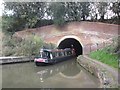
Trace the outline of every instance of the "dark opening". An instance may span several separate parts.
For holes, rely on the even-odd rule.
[[[75,50],[77,56],[80,55],[82,55],[83,51],[82,53],[82,47],[80,43],[78,43],[80,42],[75,39],[72,38],[68,38],[60,42],[59,46],[57,47],[60,49],[71,48],[71,45],[73,45],[73,47]]]

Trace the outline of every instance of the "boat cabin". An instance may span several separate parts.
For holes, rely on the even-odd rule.
[[[74,54],[74,52],[69,48],[65,48],[67,49],[52,49],[54,50],[48,49],[41,49],[40,52],[40,58],[49,59],[51,59],[59,57],[70,56]]]

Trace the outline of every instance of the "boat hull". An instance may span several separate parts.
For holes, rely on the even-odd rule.
[[[38,66],[49,65],[53,64],[64,61],[68,60],[75,57],[76,56],[71,55],[73,56],[68,56],[60,57],[52,59],[49,59],[45,62],[39,62],[35,61],[36,66]]]

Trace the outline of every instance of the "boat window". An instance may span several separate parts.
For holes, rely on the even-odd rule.
[[[67,52],[65,50],[64,54],[65,52],[65,56],[67,56]]]
[[[50,58],[50,53],[48,52],[40,52],[40,57],[43,58]]]
[[[62,56],[62,52],[59,52],[59,56]]]
[[[44,52],[40,52],[40,56],[41,58],[45,57],[45,53]]]
[[[50,59],[53,59],[52,53],[50,53]]]
[[[67,51],[67,55],[71,55],[73,53],[71,51]]]
[[[55,54],[55,52],[52,52],[53,59],[56,55]]]
[[[69,51],[69,55],[72,55],[72,53],[73,52]]]
[[[46,57],[49,58],[50,58],[50,52],[44,52],[46,53]]]
[[[64,52],[60,52],[62,53],[62,56],[64,56]]]
[[[64,56],[66,56],[65,52],[63,52]]]
[[[69,52],[67,50],[67,55],[69,55]]]
[[[59,55],[59,53],[57,51],[55,54],[55,57],[58,57]]]

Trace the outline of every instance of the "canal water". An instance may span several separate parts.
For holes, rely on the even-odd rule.
[[[2,88],[98,88],[99,86],[99,80],[95,77],[93,76],[81,67],[78,64],[75,59],[70,59],[72,60],[69,60],[55,64],[56,65],[42,66],[38,66],[40,67],[35,66],[34,62],[24,63],[15,64],[3,65],[2,68]]]

